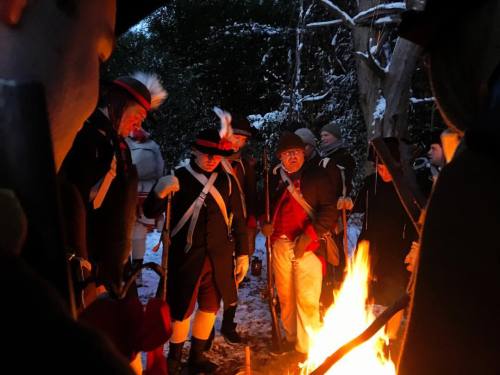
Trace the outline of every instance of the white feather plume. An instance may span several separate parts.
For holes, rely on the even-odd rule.
[[[232,118],[230,113],[216,106],[214,106],[213,110],[219,118],[220,119],[221,127],[219,131],[220,138],[222,139],[226,139],[231,140],[231,139],[233,135],[233,130],[231,124]]]
[[[151,109],[156,109],[164,102],[168,95],[167,91],[165,89],[162,85],[157,75],[153,73],[147,73],[139,71],[132,74],[132,77],[136,79],[145,85],[148,89],[151,95]]]

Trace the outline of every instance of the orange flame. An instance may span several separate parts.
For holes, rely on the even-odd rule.
[[[301,364],[301,375],[307,375],[323,363],[326,358],[332,354],[340,347],[358,335],[368,327],[375,318],[373,314],[367,306],[369,271],[369,245],[368,241],[362,241],[359,245],[354,258],[350,260],[345,279],[340,290],[334,293],[334,302],[325,315],[323,325],[318,331],[308,330],[311,341],[311,345],[306,363]],[[338,375],[366,374],[381,375],[396,375],[395,364],[383,354],[383,346],[389,339],[381,329],[368,341],[354,349],[335,364],[327,373]]]

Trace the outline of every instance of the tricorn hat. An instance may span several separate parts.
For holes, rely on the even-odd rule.
[[[247,118],[239,114],[232,113],[232,118],[231,125],[233,130],[233,134],[236,134],[245,136],[250,138],[256,135],[257,131],[254,127],[251,126]]]
[[[230,156],[235,152],[232,149],[232,143],[225,139],[221,139],[218,131],[214,128],[209,128],[199,132],[191,146],[195,149],[203,153],[211,155]]]
[[[305,145],[301,138],[297,135],[293,133],[288,131],[284,131],[281,136],[278,142],[276,153],[279,156],[283,152],[292,149],[300,149],[305,150]]]
[[[132,96],[135,101],[148,111],[158,108],[163,103],[167,96],[167,92],[163,87],[156,74],[141,72],[137,72],[129,76],[123,76],[118,78],[113,81],[113,84],[125,90]]]

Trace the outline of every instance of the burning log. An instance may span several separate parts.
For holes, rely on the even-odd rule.
[[[363,343],[367,341],[385,325],[394,315],[408,306],[410,299],[409,295],[405,294],[389,307],[372,322],[368,328],[359,335],[341,347],[330,356],[315,370],[310,375],[323,375],[337,362],[352,350]]]

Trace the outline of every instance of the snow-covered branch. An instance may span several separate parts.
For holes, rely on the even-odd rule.
[[[371,22],[372,18],[376,17],[377,19],[386,18],[386,16],[398,15],[406,10],[406,6],[405,2],[396,2],[390,3],[380,4],[374,7],[368,9],[359,13],[354,17],[352,19],[353,22],[358,25],[365,25]],[[384,23],[383,21],[380,23]],[[377,21],[374,22],[377,23]]]
[[[328,0],[321,0],[321,1],[332,9],[343,21],[347,26],[351,27],[351,28],[355,26],[355,21],[354,23],[353,18],[339,7]]]
[[[306,27],[310,28],[315,27],[319,27],[335,25],[340,24],[344,22],[342,19],[335,19],[333,20],[317,22],[310,23],[306,24]]]
[[[410,103],[414,105],[422,104],[433,103],[435,100],[435,98],[433,97],[419,98],[411,97],[410,99]]]
[[[231,25],[226,26],[222,29],[214,30],[214,35],[220,34],[221,32],[226,34],[232,32],[237,33],[241,35],[244,34],[248,35],[255,34],[259,34],[271,36],[276,36],[285,34],[294,31],[294,29],[277,27],[265,24],[255,23],[238,23],[236,22]]]
[[[372,53],[371,48],[370,49],[369,47],[367,52],[356,51],[355,53],[362,61],[366,63],[369,68],[378,76],[383,79],[388,71],[388,67],[383,67],[379,61],[375,57]]]
[[[300,101],[304,102],[308,102],[319,101],[324,99],[332,92],[333,88],[334,87],[332,87],[323,94],[320,95],[316,94],[307,95],[303,97],[302,97]]]
[[[401,21],[401,16],[399,15],[388,15],[390,16],[385,16],[377,19],[374,21],[374,25],[378,25],[395,24],[399,24]]]

